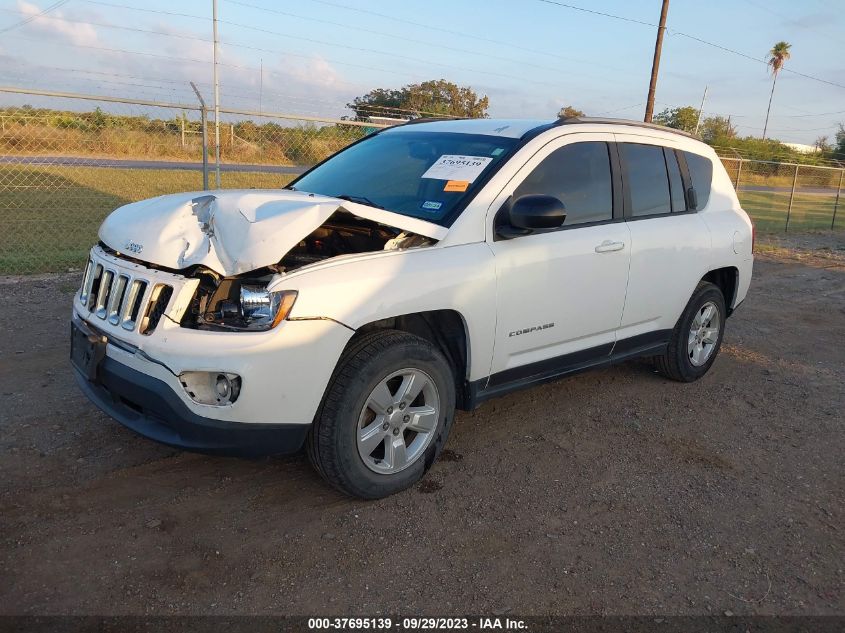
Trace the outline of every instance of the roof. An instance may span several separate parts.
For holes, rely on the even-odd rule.
[[[561,125],[576,124],[598,124],[619,125],[643,128],[648,129],[677,134],[697,140],[701,140],[697,136],[685,131],[653,123],[624,119],[593,117],[562,117],[558,119],[557,124]]]
[[[520,138],[526,133],[541,127],[583,124],[625,126],[652,130],[679,135],[698,140],[696,136],[684,131],[652,123],[623,119],[591,117],[563,117],[556,120],[524,119],[419,119],[410,121],[406,124],[387,129],[382,133],[400,132],[438,132],[478,134],[511,138]]]
[[[525,133],[541,126],[548,125],[552,122],[547,120],[504,119],[429,119],[425,120],[412,121],[407,124],[386,129],[381,133],[406,132],[438,132],[476,134],[512,138],[521,138]]]

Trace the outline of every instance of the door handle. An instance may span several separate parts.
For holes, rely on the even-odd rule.
[[[624,242],[607,240],[604,240],[601,244],[595,247],[595,253],[603,253],[617,251],[622,250],[625,246]]]

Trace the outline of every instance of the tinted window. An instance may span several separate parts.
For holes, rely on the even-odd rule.
[[[519,186],[515,192],[514,198],[529,194],[541,194],[554,196],[561,200],[566,207],[567,215],[564,226],[612,219],[613,202],[612,197],[612,183],[608,148],[606,143],[598,142],[585,142],[568,145],[556,150],[543,160]]]
[[[462,201],[476,191],[484,175],[508,157],[516,139],[485,135],[433,132],[404,132],[397,128],[368,138],[338,153],[291,184],[297,190],[334,197],[348,196],[354,201],[368,201],[373,204],[404,215],[420,218],[448,226],[454,219],[452,211]],[[459,165],[451,171],[456,176],[449,179],[443,169],[432,174],[435,164],[442,164],[444,159]]]
[[[685,152],[685,156],[693,188],[695,189],[697,200],[697,209],[701,209],[705,207],[709,198],[711,186],[713,167],[711,160],[701,155]]]
[[[681,212],[687,210],[682,177],[677,157],[675,151],[668,148],[664,148],[664,152],[668,171],[671,196],[672,212]]]
[[[631,203],[631,211],[633,216],[643,216],[657,214],[667,214],[671,212],[669,182],[662,146],[622,143],[620,147],[622,158],[626,165],[626,176],[625,185],[630,193]]]

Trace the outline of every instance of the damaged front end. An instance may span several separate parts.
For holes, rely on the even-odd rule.
[[[155,299],[152,317],[157,322],[164,315],[185,328],[242,331],[269,331],[288,316],[297,296],[294,290],[269,291],[287,273],[337,257],[430,246],[443,237],[446,229],[428,222],[345,200],[292,191],[249,191],[217,191],[213,194],[177,194],[131,204],[114,211],[100,229],[101,246],[114,257],[175,274],[179,274],[197,285],[189,300],[175,311],[165,287]]]

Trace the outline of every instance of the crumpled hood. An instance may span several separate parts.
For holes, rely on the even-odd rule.
[[[285,254],[338,210],[345,210],[357,216],[440,241],[447,232],[446,228],[426,221],[335,198],[288,190],[217,190],[208,192],[190,192],[162,196],[126,205],[112,212],[100,226],[99,239],[114,250],[147,262],[174,269],[182,269],[195,265],[202,265],[225,276],[232,276],[277,263]]]

